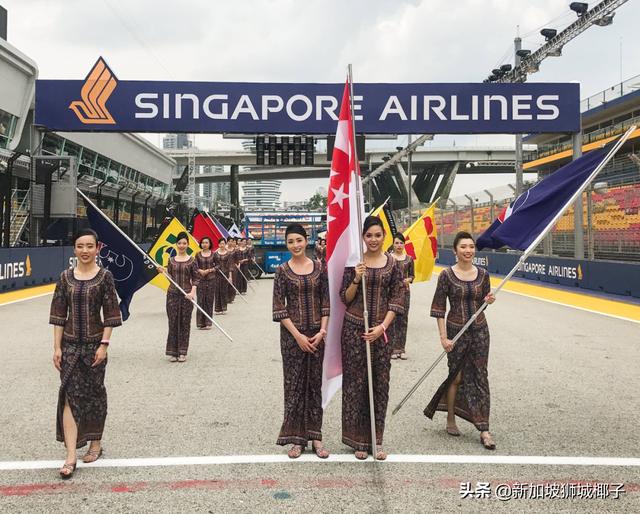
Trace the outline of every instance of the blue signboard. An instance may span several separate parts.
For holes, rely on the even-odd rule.
[[[77,131],[307,134],[335,134],[344,84],[287,83],[119,81],[101,57],[84,80],[38,80],[36,86],[36,105],[35,122],[52,130]],[[516,84],[466,83],[354,83],[354,108],[357,133],[367,134],[455,133],[516,133],[575,132],[580,129],[579,85],[574,83],[520,83]]]

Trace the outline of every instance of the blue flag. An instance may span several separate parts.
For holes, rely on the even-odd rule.
[[[504,246],[525,251],[546,228],[576,192],[582,188],[596,168],[605,158],[612,145],[606,147],[591,151],[583,156],[569,163],[539,182],[516,198],[498,217],[486,231],[478,238],[476,245],[478,249],[489,248],[497,249]]]
[[[114,278],[115,285],[120,301],[120,305],[123,321],[127,320],[130,314],[129,307],[134,293],[157,275],[156,265],[148,259],[138,250],[137,246],[121,233],[116,226],[93,205],[85,200],[86,212],[91,227],[98,235],[101,244],[99,255],[103,267],[111,272]]]

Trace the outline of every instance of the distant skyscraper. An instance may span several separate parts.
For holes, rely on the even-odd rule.
[[[262,181],[258,181],[244,182],[242,186],[243,190],[242,202],[245,212],[258,211],[262,211],[278,209],[280,206],[280,189],[281,181],[277,180],[266,180]]]
[[[166,134],[163,138],[163,149],[182,149],[189,148],[192,146],[192,142],[189,139],[187,134]]]
[[[277,180],[265,180],[261,181],[256,181],[244,182],[242,185],[243,192],[242,199],[242,204],[245,212],[249,212],[275,210],[280,208],[280,191],[281,181]],[[254,140],[246,140],[242,142],[243,149],[255,154],[256,149]],[[244,167],[245,171],[252,168]]]
[[[211,182],[212,183],[204,183],[199,185],[199,194],[204,197],[217,201],[228,203],[230,202],[230,186],[229,182],[219,182],[215,183]],[[220,165],[209,165],[205,166],[201,166],[199,170],[201,174],[207,173],[207,174],[211,173],[215,174],[220,173],[224,173],[224,167]]]

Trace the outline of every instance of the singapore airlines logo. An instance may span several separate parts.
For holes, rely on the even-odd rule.
[[[72,101],[69,107],[83,124],[114,124],[116,123],[106,107],[106,103],[112,93],[117,85],[117,81],[113,73],[104,60],[100,57],[86,78],[81,90],[81,100]]]

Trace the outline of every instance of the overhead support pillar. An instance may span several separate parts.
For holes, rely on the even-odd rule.
[[[135,201],[136,197],[140,192],[136,192],[132,195],[131,202],[130,210],[129,229],[129,235],[135,242],[135,232],[134,234],[135,226],[135,210],[136,206]]]
[[[460,164],[458,160],[453,166],[451,170],[444,176],[436,193],[435,198],[439,200],[438,207],[444,209],[446,208],[447,201],[458,171]]]
[[[575,235],[574,250],[574,258],[579,259],[584,259],[584,240],[583,217],[583,206],[582,195],[580,195],[574,205],[574,231]],[[578,132],[573,134],[572,138],[573,156],[574,161],[582,156],[582,129]]]
[[[470,212],[470,227],[471,235],[475,237],[475,225],[474,216],[475,212],[474,207],[474,202],[473,198],[468,195],[463,195],[469,200]]]
[[[230,214],[232,219],[237,223],[239,222],[239,165],[230,165],[230,201],[231,205]]]

